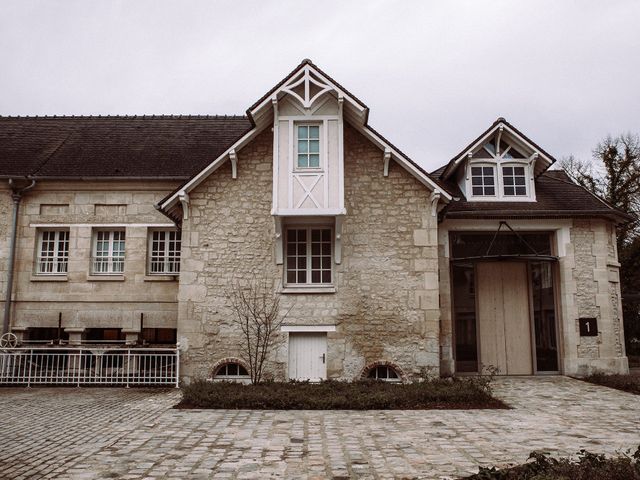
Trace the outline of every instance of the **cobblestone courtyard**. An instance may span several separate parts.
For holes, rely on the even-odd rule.
[[[0,389],[0,478],[138,479],[183,478],[241,478],[254,479],[277,478],[413,478],[442,479],[477,472],[478,465],[490,465],[524,461],[531,450],[543,449],[562,454],[574,453],[581,448],[608,453],[637,446],[640,442],[640,397],[562,377],[541,378],[504,378],[496,380],[495,394],[511,405],[513,410],[439,411],[192,411],[171,409],[180,396],[178,391],[107,389]]]

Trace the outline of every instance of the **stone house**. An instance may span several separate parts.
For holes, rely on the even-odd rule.
[[[492,365],[500,374],[583,374],[598,369],[616,373],[628,371],[623,338],[615,227],[630,218],[572,182],[562,170],[549,170],[555,159],[507,121],[500,118],[443,167],[429,174],[369,125],[366,105],[307,59],[239,117],[171,116],[129,117],[0,117],[0,175],[6,180],[0,200],[0,244],[6,326],[25,343],[58,339],[70,342],[180,344],[182,378],[246,378],[241,332],[234,323],[228,293],[234,285],[258,276],[281,295],[281,311],[288,312],[268,359],[268,376],[279,380],[372,377],[394,381],[409,380],[425,374],[478,373]]]

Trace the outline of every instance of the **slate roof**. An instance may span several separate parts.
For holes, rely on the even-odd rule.
[[[506,202],[468,201],[454,182],[444,182],[458,199],[453,201],[447,205],[442,213],[442,218],[540,218],[595,217],[611,217],[623,222],[633,219],[631,215],[616,209],[571,180],[569,176],[563,170],[548,170],[535,179],[536,195],[536,202]],[[440,175],[444,170],[444,166],[431,173],[435,176]]]
[[[235,141],[252,128],[249,119],[244,116],[65,116],[59,117],[0,117],[0,178],[27,176],[35,178],[149,178],[184,179],[192,176],[221,154]]]

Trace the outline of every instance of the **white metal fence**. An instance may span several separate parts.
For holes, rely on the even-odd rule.
[[[93,385],[116,386],[150,386],[165,385],[179,387],[179,350],[174,348],[98,349],[55,349],[33,348],[5,348],[0,351],[0,385],[57,385],[80,386]]]

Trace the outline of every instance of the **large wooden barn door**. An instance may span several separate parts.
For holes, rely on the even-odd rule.
[[[483,367],[494,366],[499,369],[499,374],[518,375],[529,375],[533,373],[532,362],[531,335],[527,265],[522,262],[482,262],[477,264],[477,284],[478,318],[480,337],[480,360]]]

